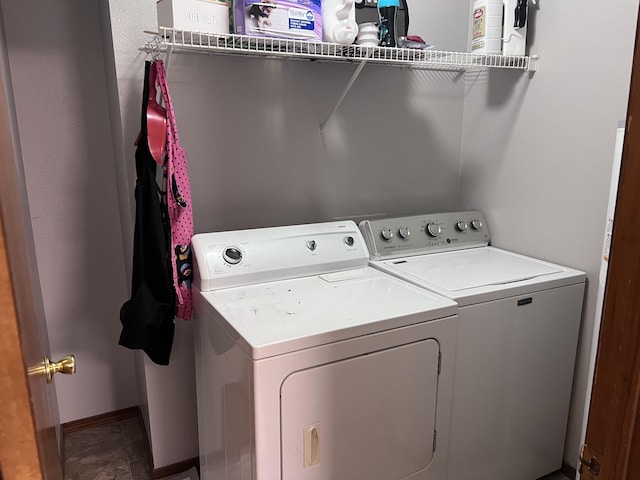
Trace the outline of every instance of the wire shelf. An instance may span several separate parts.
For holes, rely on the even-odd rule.
[[[303,40],[251,36],[231,34],[215,34],[187,31],[164,27],[160,27],[153,40],[148,43],[141,49],[149,53],[157,54],[164,52],[180,51],[287,58],[349,62],[357,62],[364,61],[375,64],[383,64],[421,69],[461,71],[488,68],[517,69],[527,71],[535,71],[538,57],[491,55],[444,51],[353,45],[345,46],[336,44]]]

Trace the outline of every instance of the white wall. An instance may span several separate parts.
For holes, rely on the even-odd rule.
[[[585,270],[588,275],[588,287],[581,333],[565,454],[565,462],[575,466],[577,460],[595,310],[595,304],[614,143],[618,121],[625,119],[638,5],[638,0],[608,2],[605,9],[601,2],[579,0],[551,1],[539,0],[540,11],[533,11],[536,30],[531,33],[531,52],[541,55],[540,69],[533,77],[516,73],[495,71],[467,75],[462,153],[461,206],[483,209],[492,228],[494,245]]]
[[[111,141],[97,2],[42,2],[31,0],[18,2],[2,0],[2,7],[8,47],[26,181],[51,354],[53,360],[69,353],[75,353],[78,365],[75,377],[56,375],[55,382],[61,421],[65,422],[127,407],[138,404],[133,367],[133,354],[117,345],[120,328],[118,310],[126,295],[123,256]]]

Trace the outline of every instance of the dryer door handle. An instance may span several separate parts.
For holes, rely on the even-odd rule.
[[[314,424],[305,427],[304,432],[304,468],[320,463],[320,433],[319,424]]]

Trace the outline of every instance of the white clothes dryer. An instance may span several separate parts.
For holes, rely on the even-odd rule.
[[[459,322],[449,458],[449,480],[533,480],[561,468],[575,359],[583,301],[585,273],[489,246],[490,237],[484,216],[478,210],[362,221],[360,226],[371,252],[370,265],[458,302]]]
[[[195,345],[201,477],[205,480],[441,480],[446,478],[450,415],[457,322],[455,302],[368,266],[369,252],[355,223],[349,221],[201,234],[192,237],[195,260]]]

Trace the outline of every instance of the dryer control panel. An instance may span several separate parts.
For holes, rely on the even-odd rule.
[[[368,252],[360,231],[353,221],[341,221],[312,224],[286,226],[197,234],[192,239],[194,258],[194,287],[201,291],[206,291],[314,275],[319,275],[346,270],[366,267],[368,263]]]
[[[490,240],[489,231],[483,214],[479,211],[464,211],[460,212],[428,214],[405,217],[396,217],[383,219],[367,220],[360,222],[359,227],[362,232],[370,252],[372,260],[377,260],[405,256],[461,249],[488,245]]]

